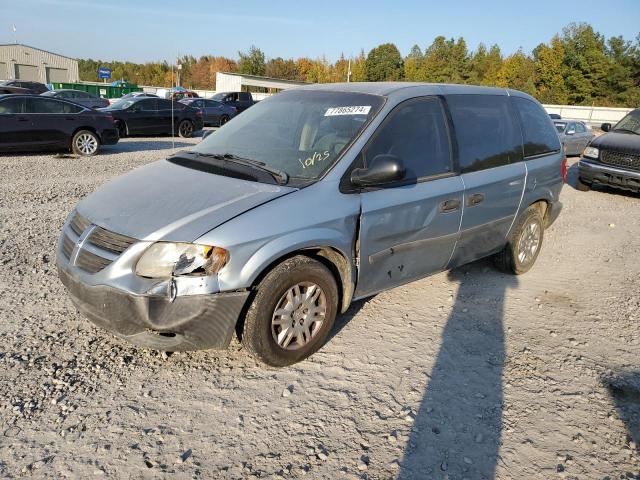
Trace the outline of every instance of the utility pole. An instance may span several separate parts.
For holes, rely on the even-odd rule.
[[[12,28],[14,35],[14,42],[16,45],[18,44],[17,39],[17,29],[14,23],[12,26]]]
[[[351,61],[349,58],[348,67],[347,78],[347,82],[350,82],[351,80],[352,73],[351,68]]]

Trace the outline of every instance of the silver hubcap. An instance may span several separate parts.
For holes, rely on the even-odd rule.
[[[192,130],[191,124],[188,122],[184,122],[181,126],[180,131],[183,136],[187,136],[191,134]]]
[[[541,232],[539,224],[535,222],[531,222],[526,226],[521,235],[519,240],[518,257],[521,264],[525,264],[533,260],[540,244],[540,234]]]
[[[95,137],[89,134],[81,134],[76,140],[76,146],[77,150],[86,155],[95,153],[98,147],[98,143]]]
[[[305,346],[320,330],[325,319],[327,304],[325,294],[318,285],[306,281],[295,285],[285,292],[278,303],[272,317],[271,328],[273,338],[281,348],[289,350],[296,350]]]

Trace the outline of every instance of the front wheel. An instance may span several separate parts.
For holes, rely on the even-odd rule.
[[[320,262],[305,256],[295,256],[285,261],[269,272],[259,284],[245,318],[241,339],[243,346],[257,359],[270,366],[281,367],[293,364],[306,358],[318,350],[323,344],[334,323],[338,306],[338,288],[333,275],[329,269]]]
[[[495,263],[498,268],[504,272],[519,275],[525,273],[531,269],[535,262],[541,249],[544,233],[544,220],[540,211],[535,205],[530,205],[518,218],[509,236],[509,241],[503,250],[494,257]]]
[[[79,130],[73,137],[71,146],[73,153],[83,156],[92,156],[97,153],[100,145],[100,141],[98,137],[95,133],[88,130]]]
[[[192,136],[194,128],[192,123],[188,120],[184,120],[180,122],[178,129],[178,133],[180,137],[185,138],[189,138]]]

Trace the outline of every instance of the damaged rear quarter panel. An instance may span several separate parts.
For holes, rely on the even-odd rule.
[[[356,227],[360,213],[360,199],[358,195],[344,195],[338,191],[338,182],[325,180],[257,207],[229,221],[199,238],[196,242],[223,247],[229,251],[229,261],[219,274],[220,291],[236,290],[251,287],[262,272],[280,258],[296,251],[318,247],[330,247],[340,252],[347,260],[350,269],[349,276],[355,284],[354,254]]]

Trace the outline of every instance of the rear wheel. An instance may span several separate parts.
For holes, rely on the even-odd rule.
[[[192,136],[194,128],[192,122],[188,120],[182,120],[179,125],[178,129],[178,133],[180,137],[185,138],[189,138]]]
[[[88,130],[80,130],[73,136],[72,143],[72,149],[73,153],[83,156],[91,156],[97,153],[100,145],[100,141],[98,137],[95,133]]]
[[[222,115],[219,122],[219,126],[223,126],[225,124],[230,120],[229,116],[225,115]]]
[[[305,256],[296,256],[285,261],[269,272],[260,283],[245,318],[241,341],[251,355],[268,365],[278,367],[290,365],[303,360],[318,350],[323,344],[334,323],[338,306],[338,288],[332,273],[322,263]]]
[[[501,271],[518,275],[525,273],[531,269],[535,262],[540,252],[544,235],[544,220],[539,208],[535,205],[531,205],[520,215],[512,229],[508,242],[504,249],[494,257],[495,264]]]

